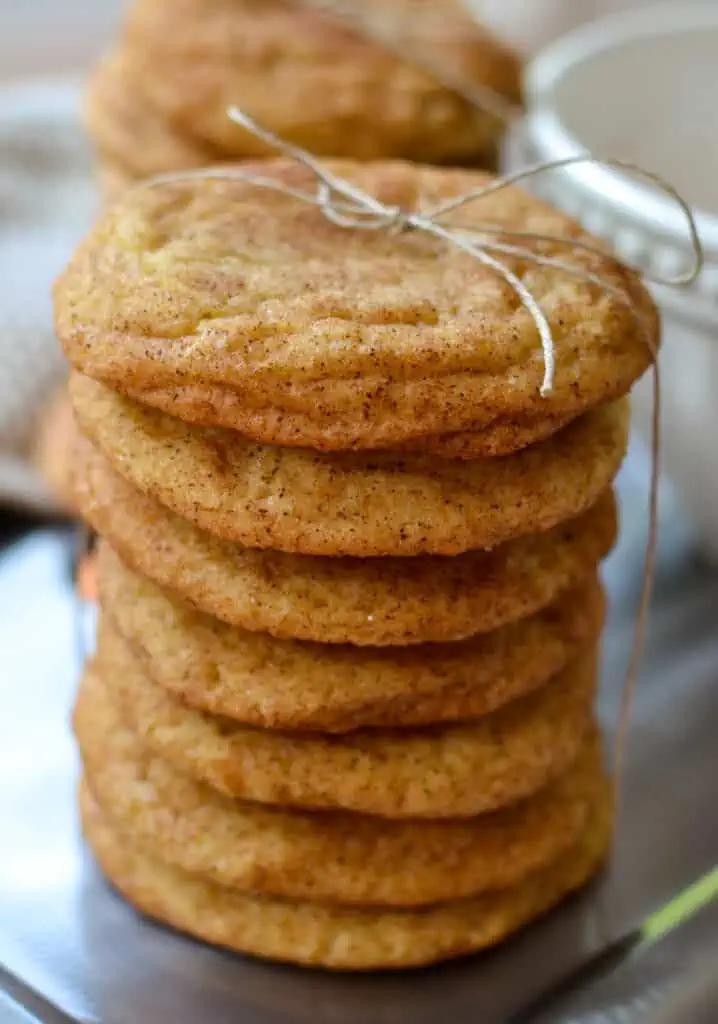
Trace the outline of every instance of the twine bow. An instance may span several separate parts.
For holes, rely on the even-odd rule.
[[[446,201],[432,208],[416,211],[385,204],[365,190],[333,173],[306,150],[279,137],[234,105],[227,112],[231,120],[280,153],[308,169],[315,177],[316,189],[312,191],[291,186],[282,181],[237,168],[210,168],[159,175],[147,182],[150,186],[195,178],[211,178],[245,181],[259,188],[275,191],[317,208],[330,223],[352,230],[399,232],[416,231],[433,237],[450,247],[467,253],[500,276],[512,289],[535,323],[543,351],[544,375],[540,390],[543,397],[552,392],[555,372],[555,346],[550,324],[539,303],[521,280],[499,257],[510,256],[558,270],[598,287],[631,310],[636,316],[653,359],[657,356],[654,343],[645,325],[640,319],[630,296],[602,277],[574,264],[538,252],[527,245],[506,241],[510,238],[526,243],[556,243],[605,258],[605,250],[581,240],[478,223],[470,227],[447,227],[443,222],[448,214],[543,172],[582,163],[601,164],[638,174],[650,181],[677,203],[686,217],[694,259],[692,266],[685,272],[669,277],[648,275],[636,270],[644,278],[666,286],[682,286],[694,282],[702,269],[703,255],[696,224],[689,206],[671,185],[660,176],[626,161],[598,159],[588,154],[535,164]]]

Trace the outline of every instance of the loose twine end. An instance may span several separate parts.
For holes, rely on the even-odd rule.
[[[614,781],[618,792],[621,781],[630,714],[644,643],[655,569],[658,523],[658,491],[660,464],[661,381],[656,342],[630,296],[600,275],[561,259],[550,257],[532,248],[532,244],[553,243],[606,258],[607,251],[586,241],[535,232],[507,229],[481,223],[468,228],[447,227],[443,222],[449,213],[542,173],[583,163],[606,166],[642,176],[675,202],[685,216],[693,259],[688,271],[669,277],[648,274],[635,267],[631,268],[641,279],[666,286],[686,286],[696,281],[703,267],[704,257],[695,219],[689,206],[672,185],[661,176],[628,161],[599,158],[587,153],[558,160],[540,162],[501,177],[427,210],[407,210],[385,204],[360,187],[335,174],[307,151],[277,136],[235,105],[228,109],[229,119],[275,150],[312,172],[315,190],[296,188],[274,178],[236,168],[211,168],[161,175],[146,182],[144,186],[202,178],[243,181],[257,187],[280,193],[319,210],[329,222],[349,230],[400,232],[415,231],[435,238],[442,244],[466,253],[498,275],[511,288],[535,324],[542,351],[544,372],[540,388],[541,397],[549,397],[554,387],[556,364],[555,342],[549,320],[531,291],[501,258],[511,257],[556,270],[599,288],[629,310],[635,318],[650,354],[654,381],[649,502],[649,523],[640,599],[626,677],[622,690],[614,753]]]

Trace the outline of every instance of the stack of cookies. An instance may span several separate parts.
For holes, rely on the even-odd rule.
[[[493,166],[502,125],[496,116],[475,107],[425,71],[393,54],[335,14],[326,12],[310,0],[135,0],[116,49],[104,58],[91,77],[85,117],[98,154],[98,169],[109,198],[137,180],[162,172],[266,155],[263,144],[226,118],[227,105],[238,105],[275,133],[319,155],[370,159],[398,157],[438,164]],[[447,68],[451,76],[513,103],[519,103],[520,65],[517,56],[471,20],[456,0],[362,0],[353,4],[370,31],[402,41],[402,49]]]
[[[533,242],[540,257],[574,265],[577,274],[513,255],[506,262],[539,302],[554,332],[555,387],[542,397],[543,361],[536,323],[501,276],[446,242],[415,231],[360,230],[331,223],[317,207],[245,180],[192,180],[133,190],[111,210],[81,247],[56,287],[57,328],[75,372],[70,388],[76,417],[74,500],[99,535],[100,642],[81,685],[74,721],[83,759],[82,818],[86,837],[115,887],[149,915],[216,944],[276,959],[343,969],[389,968],[427,963],[491,945],[547,910],[594,875],[610,848],[611,802],[593,710],[604,601],[596,573],[617,532],[612,483],[626,449],[628,391],[650,362],[645,335],[657,336],[654,308],[637,278],[608,257],[555,240]],[[487,183],[482,172],[439,170],[401,163],[343,164],[331,168],[389,205],[432,207]],[[447,221],[457,229],[479,222],[504,231],[587,240],[573,221],[513,187],[458,208]],[[312,190],[311,174],[288,160],[273,160],[253,170],[292,189]],[[581,280],[581,272],[605,280],[609,290]]]

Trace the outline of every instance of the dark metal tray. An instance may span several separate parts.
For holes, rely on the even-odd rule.
[[[621,833],[612,867],[593,888],[498,951],[425,971],[356,977],[311,972],[223,954],[155,926],[136,916],[102,881],[78,840],[74,807],[76,763],[67,721],[78,669],[77,630],[67,571],[70,541],[63,531],[36,531],[0,554],[0,959],[0,1022],[40,1019],[48,1024],[100,1020],[109,1024],[299,1024],[432,1024],[436,1021],[502,1023],[552,983],[610,943],[718,861],[718,576],[690,548],[670,500],[664,507],[660,568],[648,645],[634,711]],[[606,639],[601,712],[609,728],[615,717],[640,579],[646,498],[645,467],[633,460],[623,478],[624,540],[606,569],[613,607]]]

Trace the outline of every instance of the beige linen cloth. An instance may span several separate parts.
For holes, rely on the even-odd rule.
[[[0,92],[0,504],[49,508],[53,502],[31,465],[30,457],[40,414],[64,375],[64,364],[53,332],[51,284],[91,222],[97,205],[91,177],[89,153],[78,123],[80,85],[58,79],[8,85]]]

